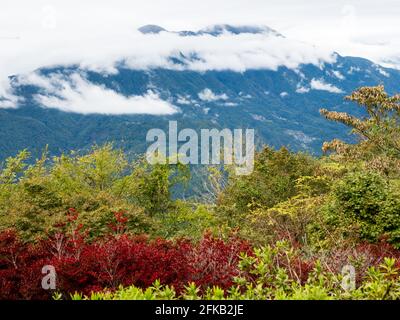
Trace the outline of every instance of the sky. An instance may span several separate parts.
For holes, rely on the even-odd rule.
[[[32,37],[39,42],[54,36],[91,34],[112,33],[127,29],[134,29],[146,24],[157,24],[172,30],[201,28],[207,25],[219,23],[246,24],[263,24],[276,29],[288,37],[305,41],[318,45],[331,47],[345,55],[366,55],[378,59],[379,55],[386,56],[397,53],[400,31],[400,3],[396,0],[346,0],[327,1],[313,0],[199,0],[154,0],[150,1],[136,0],[52,0],[2,0],[0,6],[0,36],[7,45],[12,45],[12,40],[5,39]]]
[[[296,68],[299,63],[317,63],[330,60],[333,50],[341,55],[362,56],[382,65],[400,68],[400,5],[397,0],[347,0],[326,1],[314,0],[212,0],[154,0],[150,1],[126,0],[46,0],[0,0],[0,98],[0,107],[16,107],[19,99],[10,92],[7,76],[18,74],[27,74],[38,68],[49,65],[77,63],[86,68],[115,73],[114,63],[119,59],[126,58],[131,68],[142,68],[156,66],[167,66],[166,57],[178,50],[185,52],[199,51],[207,62],[202,65],[191,65],[191,69],[200,70],[230,68],[237,71],[242,71],[248,68],[266,68],[273,69],[280,65]],[[284,35],[288,41],[266,39],[255,36],[223,37],[217,41],[209,37],[183,40],[176,36],[144,37],[137,32],[137,28],[146,24],[157,24],[169,30],[195,30],[214,24],[222,23],[241,25],[267,25]],[[47,79],[46,88],[51,91],[55,88],[54,81],[63,84],[66,89],[63,93],[87,112],[91,112],[72,89],[79,87],[83,98],[90,98],[95,91],[101,89],[105,97],[113,98],[113,92],[105,92],[104,88],[94,88],[82,75],[75,75],[69,79]],[[137,105],[146,100],[160,113],[174,112],[175,108],[165,101],[164,109],[158,105],[156,93],[150,92],[145,96],[125,100],[121,97],[115,97],[123,106],[120,113],[125,113],[130,103]],[[46,101],[39,97],[44,104],[53,105],[58,101]],[[59,101],[59,108],[66,107]],[[131,109],[142,112],[140,107]],[[104,107],[105,113],[110,108]]]

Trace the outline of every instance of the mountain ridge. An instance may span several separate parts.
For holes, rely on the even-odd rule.
[[[203,59],[195,53],[188,57],[181,52],[169,58],[176,68],[159,67],[136,69],[122,63],[116,64],[116,72],[109,73],[84,69],[79,65],[44,67],[35,71],[35,75],[39,77],[36,82],[22,81],[20,74],[10,77],[12,91],[20,98],[18,108],[0,108],[0,161],[26,148],[38,157],[47,144],[52,154],[59,154],[72,149],[87,150],[95,143],[100,144],[111,141],[131,155],[136,155],[146,151],[146,131],[153,128],[167,129],[169,120],[178,121],[178,127],[199,130],[203,128],[255,128],[257,145],[267,144],[277,148],[287,145],[290,149],[320,154],[323,142],[335,138],[350,141],[348,130],[343,126],[327,122],[319,113],[320,108],[325,107],[331,110],[353,112],[360,115],[360,110],[344,100],[345,96],[359,87],[384,84],[390,94],[396,93],[400,79],[400,71],[382,67],[366,59],[358,57],[344,57],[337,54],[334,61],[321,63],[307,63],[292,67],[281,65],[276,68],[248,68],[242,71],[219,69],[199,71],[182,67],[190,60],[196,62]],[[82,114],[67,110],[78,110],[82,102],[78,94],[84,94],[83,89],[89,92],[91,98],[95,98],[93,103],[104,103],[99,96],[107,98],[111,95],[123,103],[132,101],[140,104],[149,102],[165,103],[176,108],[176,112],[169,114]],[[143,32],[156,33],[169,32],[156,25],[148,25]],[[207,30],[217,38],[228,28],[224,26]],[[61,95],[69,92],[73,99],[69,101]],[[51,105],[56,102],[63,105],[62,111]],[[45,107],[44,102],[51,106]]]
[[[273,29],[267,26],[253,25],[242,25],[220,24],[211,25],[207,27],[200,29],[196,31],[187,30],[177,31],[170,31],[160,26],[152,24],[148,24],[150,25],[145,25],[137,29],[140,32],[144,34],[158,34],[162,32],[174,33],[183,36],[199,36],[204,35],[219,36],[225,33],[230,33],[235,35],[244,34],[271,34],[276,36],[283,37],[280,33]]]

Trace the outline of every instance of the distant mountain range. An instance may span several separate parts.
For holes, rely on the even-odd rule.
[[[50,67],[36,70],[35,74],[46,79],[68,78],[77,74],[83,74],[87,82],[105,90],[115,92],[124,97],[145,96],[150,92],[176,108],[177,112],[162,115],[140,114],[122,114],[118,115],[73,113],[54,108],[42,107],[49,88],[38,81],[32,82],[22,81],[18,74],[10,78],[14,94],[21,98],[17,108],[0,108],[0,158],[3,159],[27,147],[36,157],[48,143],[51,152],[55,154],[72,149],[87,149],[94,143],[101,144],[107,141],[113,141],[119,147],[132,154],[144,152],[147,146],[145,139],[147,130],[154,128],[167,128],[169,120],[177,120],[179,128],[255,128],[257,144],[267,144],[277,147],[285,145],[294,150],[302,150],[319,154],[323,141],[337,137],[349,140],[348,131],[344,127],[327,121],[320,116],[318,111],[322,106],[336,111],[350,110],[359,115],[361,111],[343,100],[344,96],[359,87],[384,84],[389,93],[399,92],[400,71],[384,68],[366,59],[355,57],[344,57],[337,54],[335,61],[321,64],[303,64],[295,68],[280,65],[276,70],[263,68],[248,68],[241,72],[230,70],[211,70],[199,71],[187,69],[154,67],[141,70],[128,67],[122,63],[115,66],[116,71],[111,73],[82,69],[80,65]],[[267,27],[219,25],[197,31],[180,31],[178,36],[187,37],[210,35],[216,37],[226,34],[265,34],[275,37],[284,37],[277,32]],[[138,30],[145,35],[157,35],[167,31],[160,26],[148,25]],[[171,57],[175,65],[185,65],[188,59],[203,59],[194,52],[192,58],[183,53]],[[58,82],[54,86],[61,85],[60,90],[72,90]],[[48,98],[45,103],[52,103]]]
[[[176,33],[182,36],[197,36],[206,35],[219,36],[225,33],[230,33],[235,35],[242,34],[266,34],[284,37],[281,34],[267,26],[250,26],[246,25],[242,26],[237,26],[225,24],[221,24],[219,25],[215,25],[196,31],[172,31],[172,33]],[[138,29],[141,33],[146,34],[158,34],[161,32],[171,32],[157,25],[146,25]]]

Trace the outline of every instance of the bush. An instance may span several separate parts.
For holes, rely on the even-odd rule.
[[[34,241],[39,237],[43,237],[58,223],[62,222],[65,212],[70,208],[76,208],[80,213],[79,220],[90,233],[92,237],[103,236],[107,231],[107,226],[113,218],[113,212],[124,211],[129,218],[128,228],[130,232],[136,234],[152,232],[158,220],[152,216],[165,214],[176,207],[175,202],[171,197],[172,189],[179,184],[184,184],[189,178],[187,167],[181,165],[171,166],[167,164],[163,165],[151,166],[141,159],[131,163],[122,151],[114,149],[110,143],[101,147],[95,146],[89,153],[81,155],[72,151],[70,155],[63,155],[51,158],[44,152],[42,158],[28,166],[29,154],[25,151],[14,157],[9,158],[0,172],[0,230],[15,228],[25,241]]]
[[[161,281],[156,281],[153,285],[145,289],[132,286],[125,288],[121,287],[115,293],[107,290],[86,296],[75,294],[71,298],[75,300],[87,299],[96,300],[128,300],[151,299],[176,299],[193,300],[197,299],[214,300],[228,299],[261,300],[269,299],[286,300],[322,300],[345,299],[360,299],[395,300],[400,298],[400,271],[394,258],[385,258],[377,267],[370,267],[362,278],[360,283],[354,288],[345,288],[341,286],[344,281],[343,275],[324,269],[320,261],[308,262],[299,260],[298,252],[284,242],[279,242],[274,246],[269,246],[254,250],[254,255],[250,256],[243,254],[239,266],[243,276],[235,278],[231,287],[227,289],[217,286],[210,286],[206,288],[200,288],[194,283],[187,284],[180,294],[171,286],[163,286]],[[58,295],[54,295],[57,299],[62,298]]]
[[[277,151],[267,147],[260,152],[256,154],[254,170],[251,175],[245,176],[231,176],[228,184],[225,190],[221,193],[217,202],[217,211],[220,215],[222,220],[228,221],[229,225],[241,225],[246,219],[246,215],[251,211],[260,207],[265,209],[270,208],[281,202],[297,195],[296,180],[302,176],[312,176],[317,167],[317,163],[313,158],[307,155],[299,153],[293,153],[284,148]]]
[[[45,299],[50,297],[52,293],[41,288],[41,281],[42,277],[41,268],[45,265],[53,265],[57,273],[57,290],[65,296],[75,292],[86,294],[103,290],[104,288],[115,289],[121,285],[127,286],[132,285],[142,288],[148,288],[157,278],[164,284],[174,286],[177,292],[181,291],[187,283],[193,282],[200,286],[217,285],[227,289],[232,283],[232,278],[239,274],[238,263],[240,251],[250,252],[250,247],[246,242],[233,237],[226,241],[222,241],[207,234],[197,243],[182,239],[174,241],[162,239],[151,240],[144,236],[132,236],[114,232],[123,230],[116,223],[112,227],[114,233],[92,242],[88,242],[87,233],[83,232],[80,226],[67,232],[65,226],[61,226],[60,232],[54,233],[49,239],[43,239],[35,244],[22,242],[13,231],[5,231],[0,234],[0,267],[1,299]],[[117,219],[123,219],[119,214]]]
[[[177,200],[171,208],[166,213],[155,216],[157,220],[157,228],[154,232],[154,234],[163,238],[173,238],[186,237],[196,241],[200,239],[207,230],[214,229],[217,227],[217,219],[210,206],[199,204],[194,204],[179,200]]]
[[[342,222],[348,222],[347,226],[352,223],[358,227],[360,238],[375,242],[381,238],[385,238],[396,246],[400,246],[400,202],[397,194],[393,189],[388,181],[387,181],[377,173],[367,172],[348,174],[337,186],[334,192],[334,205],[331,211],[331,215],[341,215],[345,218]]]

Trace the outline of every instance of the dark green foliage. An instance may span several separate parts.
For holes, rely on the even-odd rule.
[[[394,242],[396,245],[400,245],[398,236],[400,231],[400,202],[397,194],[393,192],[393,187],[382,177],[378,174],[369,172],[363,172],[359,173],[352,173],[346,176],[336,187],[334,192],[335,204],[332,209],[332,214],[341,214],[353,221],[359,226],[361,238],[376,241],[382,237],[387,237],[390,242]]]

